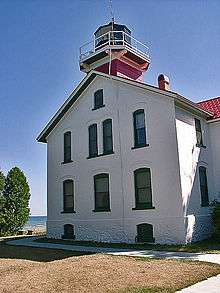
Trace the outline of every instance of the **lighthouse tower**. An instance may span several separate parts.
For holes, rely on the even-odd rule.
[[[131,35],[131,31],[124,25],[118,24],[112,21],[108,24],[99,27],[94,34],[93,40],[80,47],[80,70],[86,73],[92,70],[94,70],[113,75],[135,80],[142,82],[144,73],[148,68],[150,63],[149,50],[147,46],[136,39]]]

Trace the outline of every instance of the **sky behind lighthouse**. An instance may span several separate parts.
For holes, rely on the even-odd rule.
[[[27,176],[31,189],[31,215],[46,215],[46,145],[35,142],[40,131],[85,75],[79,69],[79,47],[83,44],[92,39],[94,31],[100,26],[110,21],[110,15],[109,0],[15,0],[11,1],[1,0],[0,5],[0,102],[0,167],[6,174],[9,169],[15,165],[21,168]],[[170,77],[171,89],[194,101],[199,101],[220,95],[220,83],[219,79],[220,65],[220,0],[156,0],[113,0],[113,8],[116,22],[127,25],[135,37],[150,46],[151,64],[145,76],[145,82],[156,86],[158,74],[163,73]]]

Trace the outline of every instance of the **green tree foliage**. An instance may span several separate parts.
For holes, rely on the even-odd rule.
[[[5,184],[4,189],[2,194],[3,200],[3,204],[1,214],[2,221],[1,230],[1,234],[6,235],[11,235],[15,234],[27,223],[29,216],[30,211],[29,208],[30,191],[28,183],[26,178],[24,174],[18,167],[14,167],[9,171],[7,176],[5,180]]]
[[[214,232],[213,236],[218,240],[220,240],[220,202],[215,201],[212,205],[213,207],[212,216],[214,228]]]
[[[4,189],[5,182],[5,178],[4,174],[0,171],[0,196],[1,196]]]

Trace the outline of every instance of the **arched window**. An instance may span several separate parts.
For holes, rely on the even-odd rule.
[[[65,133],[64,134],[64,163],[72,162],[71,161],[71,132],[69,131]]]
[[[207,175],[206,168],[202,166],[200,166],[199,169],[200,188],[201,196],[201,206],[206,207],[204,206],[209,206],[209,197],[208,192]]]
[[[98,174],[94,176],[94,182],[95,200],[95,210],[93,211],[110,211],[110,207],[109,182],[109,174],[104,173],[102,174]]]
[[[155,241],[153,235],[153,226],[151,224],[143,223],[138,225],[137,226],[137,239],[136,237],[137,242],[153,242]]]
[[[64,239],[75,239],[74,230],[74,226],[70,224],[65,224],[64,227],[64,233],[62,237]]]
[[[106,119],[108,120],[103,121],[103,154],[109,154],[113,153],[113,145],[112,128],[112,120],[110,119]]]
[[[103,103],[103,89],[101,89],[97,90],[94,94],[94,110],[100,108],[104,106]]]
[[[134,147],[143,147],[147,145],[146,142],[146,133],[145,120],[145,116],[144,111],[143,109],[139,109],[133,113],[133,117],[134,133]]]
[[[63,182],[63,206],[64,212],[70,212],[70,213],[74,211],[74,184],[73,180],[69,179]]]
[[[134,171],[135,194],[135,202],[136,204],[135,209],[145,209],[152,208],[152,196],[151,177],[151,170],[148,168],[141,168]]]
[[[89,157],[96,157],[98,155],[98,151],[97,136],[97,124],[93,124],[89,126]]]

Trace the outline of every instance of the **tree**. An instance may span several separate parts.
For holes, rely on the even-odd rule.
[[[4,174],[0,171],[0,196],[1,196],[4,189],[5,182],[5,178]]]
[[[30,191],[28,183],[26,178],[24,174],[18,167],[14,167],[9,171],[7,176],[5,180],[5,184],[4,189],[2,194],[3,200],[2,215],[3,221],[1,232],[4,235],[11,235],[15,234],[27,223],[29,216],[30,211],[29,209]]]

